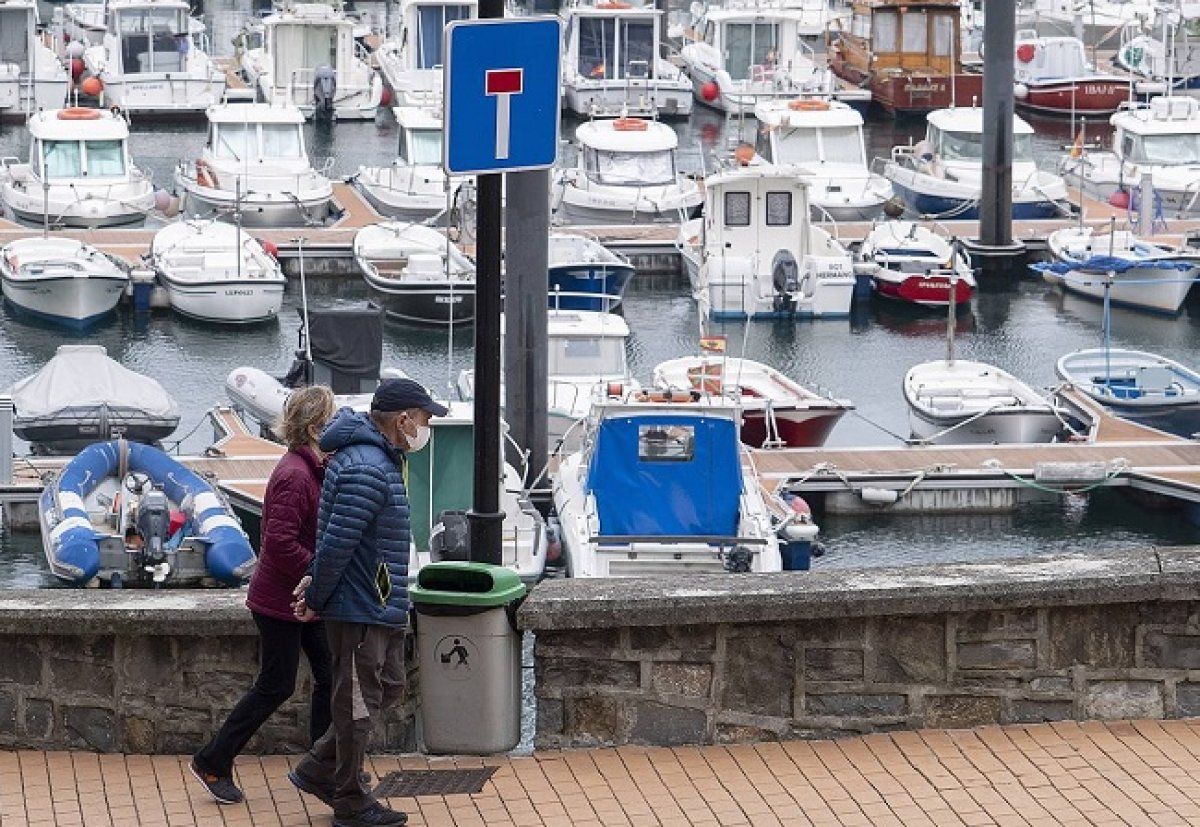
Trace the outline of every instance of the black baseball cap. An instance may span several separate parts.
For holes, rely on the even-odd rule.
[[[445,416],[448,412],[448,408],[436,402],[422,385],[413,380],[405,378],[388,378],[381,381],[374,393],[371,405],[372,410],[387,412],[401,411],[411,409],[421,409],[435,416]]]

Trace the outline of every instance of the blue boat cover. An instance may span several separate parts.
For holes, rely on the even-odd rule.
[[[610,417],[601,422],[588,472],[587,490],[596,497],[601,536],[736,536],[739,519],[739,500],[743,489],[737,429],[733,420],[686,413],[675,414]],[[640,445],[642,428],[666,429],[675,426],[694,429],[690,455],[686,458],[644,459]]]
[[[1121,273],[1131,269],[1142,267],[1153,267],[1154,269],[1184,271],[1195,269],[1200,263],[1194,260],[1141,258],[1127,258],[1107,256],[1094,256],[1082,262],[1057,261],[1053,262],[1036,262],[1029,265],[1031,269],[1041,272],[1051,272],[1062,275],[1077,271],[1096,273]]]

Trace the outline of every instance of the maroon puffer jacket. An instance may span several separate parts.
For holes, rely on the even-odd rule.
[[[303,447],[288,452],[280,459],[268,482],[264,498],[261,531],[260,553],[249,585],[247,605],[254,612],[283,620],[295,620],[292,610],[293,589],[304,575],[315,550],[318,506],[325,467],[311,448]]]

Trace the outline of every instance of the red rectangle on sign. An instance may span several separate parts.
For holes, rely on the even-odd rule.
[[[504,69],[500,70],[486,70],[485,89],[487,95],[512,94],[521,94],[523,86],[523,69]]]

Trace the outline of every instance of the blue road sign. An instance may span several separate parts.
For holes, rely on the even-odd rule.
[[[445,30],[443,163],[449,174],[482,174],[552,167],[557,155],[559,132],[561,30],[557,17],[532,17],[513,19],[454,21]]]

